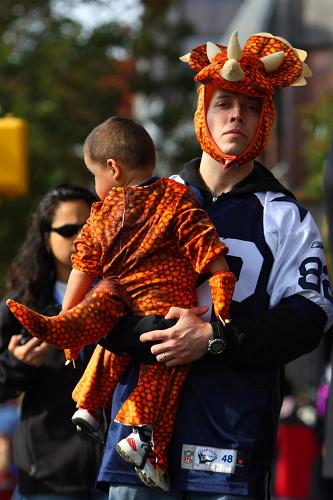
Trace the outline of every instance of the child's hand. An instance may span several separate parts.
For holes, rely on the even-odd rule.
[[[13,335],[9,343],[8,347],[8,351],[18,360],[31,366],[38,367],[42,365],[44,361],[46,351],[48,347],[48,344],[36,338],[31,339],[23,345],[20,345],[21,335]]]

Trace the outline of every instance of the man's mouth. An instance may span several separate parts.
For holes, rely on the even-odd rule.
[[[230,130],[226,132],[225,131],[223,135],[234,135],[241,136],[245,137],[245,134],[239,129],[232,129]]]

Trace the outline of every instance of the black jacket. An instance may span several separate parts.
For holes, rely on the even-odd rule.
[[[79,437],[71,421],[71,417],[75,410],[75,405],[71,397],[72,390],[82,374],[82,370],[73,368],[72,365],[65,366],[64,351],[49,346],[44,364],[37,368],[21,362],[9,353],[7,346],[12,335],[21,332],[21,326],[9,310],[3,300],[0,304],[0,402],[14,398],[23,393],[21,416],[14,439],[14,460],[17,470],[17,480],[20,493],[29,494],[87,492],[93,488],[102,452],[102,446],[92,441],[86,441]],[[54,306],[52,314],[57,314],[56,306]],[[47,312],[51,313],[50,307]]]

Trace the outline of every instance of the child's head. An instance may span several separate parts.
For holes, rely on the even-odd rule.
[[[92,172],[95,177],[95,186],[98,196],[103,200],[112,187],[119,186],[135,185],[150,177],[155,166],[155,149],[154,144],[149,134],[141,125],[129,118],[124,117],[114,116],[103,122],[92,130],[85,140],[83,148],[84,158],[87,168]]]

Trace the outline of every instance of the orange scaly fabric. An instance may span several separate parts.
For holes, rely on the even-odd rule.
[[[112,189],[103,202],[93,204],[91,215],[75,243],[76,252],[72,258],[74,268],[94,277],[104,276],[104,280],[97,285],[80,304],[56,317],[43,316],[12,300],[7,302],[13,313],[32,334],[60,348],[81,348],[98,340],[112,330],[111,321],[117,321],[129,310],[138,315],[158,314],[165,315],[171,306],[193,307],[196,302],[195,286],[198,275],[219,255],[227,253],[227,247],[220,241],[215,229],[205,211],[200,208],[193,195],[187,187],[170,179],[162,178],[148,185]],[[108,308],[115,309],[108,314]]]
[[[198,90],[199,95],[197,108],[194,119],[195,130],[202,149],[204,151],[227,168],[235,162],[240,165],[256,158],[267,145],[275,115],[275,111],[272,98],[276,88],[286,87],[290,85],[302,85],[306,83],[304,77],[311,76],[311,72],[305,62],[306,52],[292,47],[287,40],[267,33],[257,33],[250,37],[241,51],[241,56],[238,60],[239,65],[244,74],[242,78],[236,81],[230,81],[221,75],[221,71],[228,60],[228,47],[216,44],[220,50],[210,61],[207,55],[207,44],[198,46],[191,51],[186,59],[192,69],[197,73],[194,79],[201,84]],[[255,136],[251,144],[240,154],[236,156],[224,154],[213,140],[209,131],[206,120],[207,112],[212,95],[217,88],[221,88],[254,97],[262,98],[263,102],[260,119]],[[282,62],[273,72],[266,71],[262,58],[280,51],[284,53]]]
[[[142,316],[155,313],[164,316],[171,306],[192,307],[196,304],[195,284],[198,276],[218,255],[227,253],[227,248],[220,240],[207,214],[199,206],[188,188],[170,179],[160,179],[153,183],[142,187],[114,188],[104,201],[94,204],[90,217],[75,244],[76,252],[73,256],[73,267],[93,276],[105,276],[78,306],[53,318],[42,316],[11,300],[7,302],[13,313],[32,334],[62,348],[70,348],[76,353],[80,348],[99,339],[111,331],[119,319],[130,311]],[[138,385],[117,415],[117,420],[127,425],[158,425],[158,433],[154,432],[154,447],[160,467],[166,469],[166,448],[170,440],[178,401],[189,367],[168,368],[163,364],[142,367]],[[84,375],[74,390],[73,396],[79,406],[92,409],[109,405],[115,385],[132,360],[127,356],[118,356],[97,346]],[[233,273],[225,273],[227,286],[213,292],[226,314],[231,301],[233,289],[230,283],[235,281]],[[168,407],[168,419],[161,425],[161,413]]]

